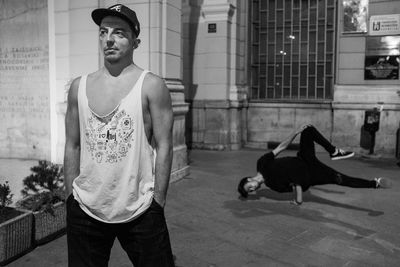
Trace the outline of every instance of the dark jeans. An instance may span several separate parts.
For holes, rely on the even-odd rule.
[[[71,195],[67,201],[67,231],[68,253],[68,266],[73,267],[90,267],[88,266],[99,267],[107,266],[114,241],[117,237],[128,256],[135,267],[167,267],[174,266],[173,257],[163,208],[154,200],[148,210],[131,222],[115,224],[104,223],[94,219],[86,214],[79,206],[78,202]]]
[[[375,188],[377,183],[373,180],[367,180],[346,175],[335,170],[329,167],[318,160],[315,154],[315,143],[321,145],[327,152],[331,154],[335,152],[335,147],[323,136],[318,131],[315,127],[311,126],[305,129],[301,134],[300,141],[300,149],[297,155],[307,163],[311,178],[311,185],[336,184],[343,186],[358,188]]]

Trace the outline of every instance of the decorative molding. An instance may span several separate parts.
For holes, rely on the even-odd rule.
[[[344,89],[349,90],[347,89],[356,90],[360,90],[358,89],[365,90],[399,90],[400,88],[400,84],[398,85],[379,85],[373,84],[375,85],[335,85],[335,90],[342,90]]]
[[[248,87],[246,86],[231,85],[229,92],[229,99],[232,101],[242,101],[247,100],[247,95]]]
[[[171,173],[169,183],[172,183],[184,178],[186,176],[189,174],[190,169],[189,165],[187,165],[182,168],[174,171]]]
[[[175,79],[165,78],[165,83],[171,95],[172,99],[172,104],[174,116],[183,115],[185,115],[189,110],[189,104],[184,101],[184,90],[185,88],[180,79]]]
[[[371,109],[375,107],[379,107],[380,105],[375,102],[368,103],[364,103],[344,102],[336,102],[332,103],[332,108],[335,110],[359,110],[363,111]],[[383,104],[383,111],[400,111],[400,103],[398,104]]]
[[[330,101],[328,102],[322,102],[324,101],[318,102],[309,102],[303,101],[305,102],[249,102],[249,108],[287,108],[308,109],[331,109],[332,105]]]
[[[335,85],[334,92],[334,103],[345,103],[372,104],[378,104],[378,102],[382,102],[386,105],[400,105],[400,99],[398,95],[397,91],[400,90],[400,85]],[[360,93],[362,93],[362,97],[360,97]]]
[[[387,2],[395,2],[399,0],[369,0],[370,2],[370,4],[378,3]]]
[[[164,78],[166,85],[170,92],[175,92],[184,93],[184,90],[185,88],[182,82],[183,81],[179,79],[169,78]]]
[[[203,21],[201,22],[208,21],[226,21],[231,23],[232,21],[232,17],[236,8],[232,4],[228,3],[225,1],[205,1],[205,3],[203,4],[201,12],[202,12]],[[208,3],[211,2],[210,4]]]
[[[243,108],[248,106],[248,102],[244,100],[240,101],[222,100],[192,100],[187,102],[191,103],[190,104],[191,108],[204,109],[222,109],[239,108]]]
[[[189,110],[189,104],[185,103],[181,103],[183,104],[172,104],[173,110],[173,112],[174,116],[185,115]]]

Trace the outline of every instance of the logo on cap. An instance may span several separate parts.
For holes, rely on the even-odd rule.
[[[110,8],[110,10],[114,10],[118,12],[121,12],[121,5],[117,5],[115,6]]]

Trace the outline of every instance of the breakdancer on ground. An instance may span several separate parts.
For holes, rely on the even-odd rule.
[[[348,176],[329,167],[318,160],[315,154],[314,142],[322,146],[330,155],[332,160],[336,160],[348,158],[354,156],[354,152],[345,151],[334,146],[312,125],[303,125],[278,145],[275,149],[259,158],[257,162],[257,174],[252,177],[245,177],[241,179],[238,185],[238,191],[242,197],[246,198],[249,192],[257,191],[263,183],[271,189],[278,192],[295,192],[295,198],[291,203],[295,205],[301,205],[303,201],[302,193],[308,190],[310,186],[328,184],[335,184],[343,186],[358,188],[385,188],[390,186],[390,181],[385,178],[376,178],[369,180]],[[300,147],[296,157],[283,157],[277,158],[278,154],[287,148],[298,134],[300,134]]]

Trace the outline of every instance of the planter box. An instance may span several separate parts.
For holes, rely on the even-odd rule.
[[[33,219],[32,212],[28,211],[20,210],[24,213],[18,216],[0,224],[0,266],[3,266],[18,256],[28,251],[32,246],[32,233]]]
[[[33,212],[34,220],[34,239],[36,244],[42,244],[52,240],[59,234],[63,233],[66,228],[66,210],[64,202],[59,202],[53,206],[54,213],[52,214],[48,212],[44,211]]]

